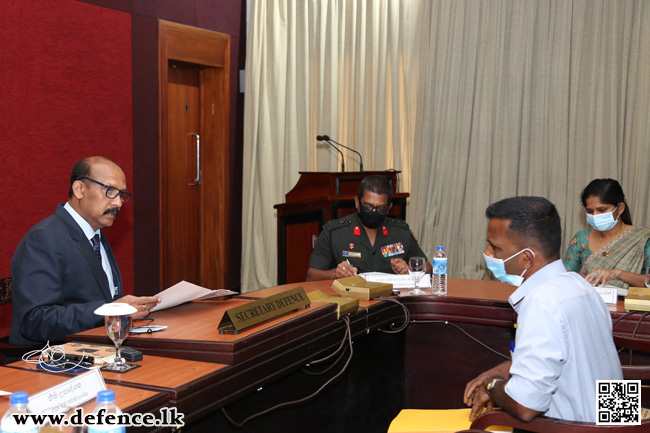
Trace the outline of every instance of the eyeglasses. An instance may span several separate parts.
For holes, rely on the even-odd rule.
[[[363,210],[367,212],[371,212],[375,211],[379,214],[382,215],[386,215],[390,209],[390,205],[374,206],[371,205],[360,201],[360,205],[363,209]]]
[[[121,190],[115,187],[104,184],[98,181],[88,177],[80,177],[75,180],[82,180],[84,179],[89,180],[106,188],[106,197],[110,199],[114,199],[119,196],[122,202],[122,203],[126,203],[134,196],[130,192]]]

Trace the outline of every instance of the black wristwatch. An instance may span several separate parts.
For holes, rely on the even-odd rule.
[[[491,397],[491,392],[492,390],[498,382],[506,382],[506,380],[502,378],[498,377],[496,377],[489,382],[486,387],[487,394]]]

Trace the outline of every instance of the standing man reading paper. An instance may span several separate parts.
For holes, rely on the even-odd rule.
[[[412,255],[426,258],[405,221],[386,217],[391,208],[392,186],[386,178],[378,175],[371,175],[361,181],[355,203],[357,213],[327,223],[318,238],[310,258],[306,281],[344,278],[356,275],[362,272],[381,272],[399,274],[408,274],[408,260]],[[427,271],[431,272],[431,265],[427,262]]]
[[[126,189],[126,177],[118,165],[103,157],[96,156],[80,160],[74,165],[71,176],[68,202],[57,206],[55,213],[33,226],[18,245],[11,264],[13,291],[13,313],[10,341],[12,345],[25,345],[64,341],[65,336],[103,325],[103,318],[94,314],[95,309],[106,303],[115,302],[129,303],[139,311],[133,315],[134,319],[146,316],[151,308],[159,302],[158,297],[136,297],[131,295],[123,296],[121,275],[111,248],[100,229],[112,225],[122,207],[132,196]]]
[[[589,422],[596,422],[596,380],[622,380],[622,369],[613,341],[611,316],[600,296],[586,280],[575,272],[566,272],[560,257],[561,231],[560,219],[554,205],[542,197],[516,197],[500,201],[489,206],[485,212],[489,220],[485,258],[488,267],[501,282],[519,286],[509,298],[509,302],[518,314],[515,344],[512,360],[486,371],[467,384],[464,395],[464,402],[471,407],[470,421],[474,419],[486,405],[489,411],[496,405],[520,420],[528,422],[540,415],[567,420]]]

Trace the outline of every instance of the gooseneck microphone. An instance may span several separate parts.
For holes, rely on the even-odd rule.
[[[345,169],[344,156],[341,150],[339,149],[329,141],[329,137],[325,136],[321,136],[319,135],[315,138],[319,141],[325,141],[337,151],[338,151],[341,156],[341,167],[342,167],[341,171],[345,173]],[[327,137],[327,139],[324,138]]]
[[[362,155],[357,151],[356,150],[341,144],[333,140],[328,136],[323,134],[322,138],[323,140],[328,142],[329,143],[330,141],[355,153],[359,156],[360,160],[360,171],[363,171],[363,162]]]

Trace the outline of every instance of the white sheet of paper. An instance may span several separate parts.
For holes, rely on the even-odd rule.
[[[613,286],[597,286],[593,288],[599,293],[599,294],[605,303],[609,305],[617,305],[617,287]]]
[[[151,310],[152,312],[169,308],[188,302],[201,299],[207,299],[218,296],[223,296],[231,294],[236,294],[236,292],[222,289],[218,290],[212,290],[184,281],[182,281],[155,295],[161,298],[161,302],[153,308]]]
[[[11,394],[13,393],[9,392],[0,390],[0,396],[12,395]]]
[[[378,272],[370,272],[358,274],[368,281],[371,282],[392,283],[394,289],[414,289],[414,282],[410,275],[406,274],[403,275]],[[423,278],[420,280],[419,287],[422,288],[431,288],[430,274],[425,274]]]

